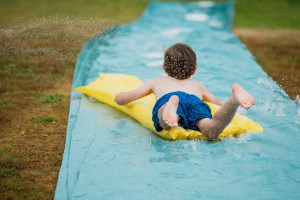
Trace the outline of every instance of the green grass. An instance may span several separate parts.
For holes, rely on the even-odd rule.
[[[56,93],[57,94],[49,95],[44,99],[44,103],[54,105],[56,105],[65,98],[65,95]]]
[[[38,117],[33,117],[32,119],[33,121],[42,122],[53,122],[57,120],[58,119],[50,116],[40,116]]]
[[[277,28],[284,29],[300,29],[300,0],[236,0],[235,25],[235,27],[260,28],[269,28],[273,29]]]
[[[106,19],[120,22],[122,23],[131,21],[137,18],[142,12],[146,6],[149,0],[114,0],[113,2],[105,0],[66,0],[62,1],[58,0],[32,0],[28,1],[20,0],[2,0],[1,3],[0,10],[1,16],[0,21],[4,22],[29,18],[47,16],[56,16],[54,15],[65,16],[90,17],[98,19]]]
[[[88,17],[96,19],[105,19],[120,23],[125,23],[130,22],[138,18],[146,7],[148,3],[148,0],[114,0],[113,2],[105,0],[66,0],[62,1],[58,0],[32,0],[28,1],[20,0],[2,0],[0,4],[0,24],[27,19],[54,16],[66,17],[67,16]],[[267,28],[300,29],[300,0],[235,0],[235,6],[236,10],[235,15],[235,27]],[[180,0],[185,2],[190,0]]]
[[[10,101],[8,100],[0,100],[0,108],[5,108],[9,106],[10,105]]]

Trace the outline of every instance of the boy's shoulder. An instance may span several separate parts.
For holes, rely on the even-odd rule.
[[[150,80],[150,81],[154,82],[161,81],[169,79],[169,77],[167,76],[158,76],[160,77],[156,77]]]
[[[179,81],[183,81],[187,83],[190,83],[195,84],[199,86],[204,87],[204,85],[200,82],[192,79],[188,79],[180,80],[167,76],[160,76],[149,80],[149,82],[151,82],[155,84],[160,84],[162,82],[167,83],[167,81],[169,81],[173,82],[174,80]]]
[[[207,89],[206,88],[202,82],[191,79],[189,79],[193,84],[194,85],[199,87],[203,90]]]
[[[159,84],[165,80],[165,77],[157,77],[150,79],[145,82],[145,84],[152,85],[152,86],[158,84]]]

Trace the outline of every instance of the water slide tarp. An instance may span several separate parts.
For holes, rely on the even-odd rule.
[[[233,1],[222,3],[205,2],[193,3],[171,3],[151,2],[140,18],[132,24],[119,26],[110,29],[89,41],[82,50],[77,61],[72,88],[70,110],[65,149],[55,194],[55,200],[72,199],[193,199],[300,199],[300,109],[273,80],[269,78],[242,43],[231,32],[233,12]],[[178,42],[188,43],[197,53],[198,70],[192,79],[200,81],[221,100],[225,101],[230,94],[232,83],[239,83],[256,97],[256,105],[247,112],[240,108],[239,113],[244,114],[258,122],[264,127],[264,133],[245,134],[237,138],[229,138],[219,142],[196,141],[192,140],[167,141],[154,134],[123,113],[74,91],[76,87],[86,85],[97,79],[100,73],[122,73],[136,75],[144,81],[162,74],[163,50]]]

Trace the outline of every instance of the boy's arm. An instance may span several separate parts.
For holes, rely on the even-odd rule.
[[[145,83],[141,86],[140,87],[133,90],[127,92],[123,92],[116,94],[115,98],[115,102],[120,105],[123,105],[129,103],[133,101],[141,98],[148,95],[152,92],[152,88],[153,80],[151,80]]]
[[[205,86],[201,84],[201,88],[202,92],[203,100],[204,101],[210,102],[220,106],[224,105],[223,104],[219,99],[207,90]]]

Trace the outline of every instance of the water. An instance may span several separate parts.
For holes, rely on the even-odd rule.
[[[300,199],[300,193],[300,118],[299,103],[291,101],[284,91],[265,73],[242,43],[231,33],[233,6],[232,1],[225,3],[163,3],[151,2],[140,18],[134,23],[113,28],[90,40],[79,56],[75,71],[65,152],[55,195],[55,199]],[[224,102],[231,93],[231,84],[238,82],[256,97],[256,106],[247,112],[243,109],[238,110],[261,124],[266,130],[262,133],[246,134],[236,138],[229,138],[222,141],[213,143],[205,141],[167,141],[150,132],[119,111],[74,92],[74,88],[87,84],[95,80],[100,73],[120,73],[133,74],[145,80],[162,75],[163,50],[177,42],[188,43],[196,51],[198,62],[198,70],[192,78],[204,83],[210,91]]]

